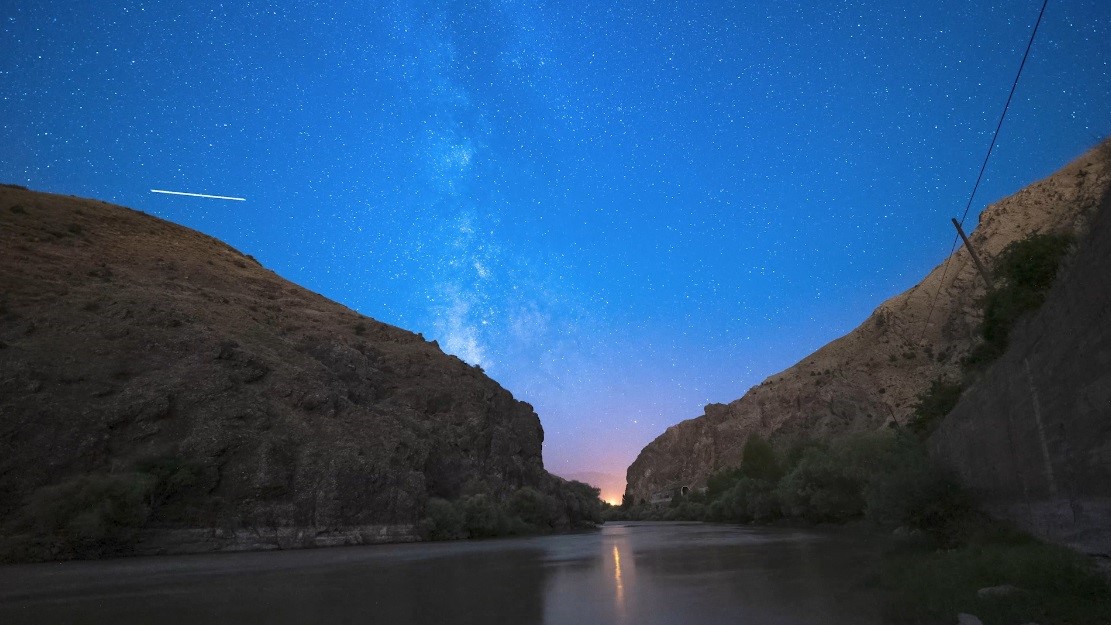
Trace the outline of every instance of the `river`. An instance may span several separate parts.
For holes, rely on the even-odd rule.
[[[176,624],[219,623],[485,624],[550,625],[634,624],[861,625],[881,622],[879,603],[867,580],[880,548],[864,536],[842,531],[816,531],[689,523],[610,523],[597,532],[541,537],[270,552],[150,557],[0,567],[0,623]]]

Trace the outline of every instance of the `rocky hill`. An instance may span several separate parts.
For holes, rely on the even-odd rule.
[[[684,487],[700,487],[714,471],[739,465],[743,444],[754,432],[775,441],[809,438],[831,438],[851,432],[879,428],[892,421],[905,424],[919,396],[940,374],[957,374],[959,363],[976,342],[981,308],[976,304],[986,290],[966,250],[961,246],[946,263],[935,268],[918,285],[884,302],[857,328],[808,356],[791,368],[773,375],[732,403],[707,405],[704,415],[674,425],[644,448],[627,472],[627,494],[637,501]],[[986,208],[970,238],[987,264],[1009,243],[1033,233],[1064,231],[1083,234],[1104,195],[1111,189],[1111,140],[1100,145],[1052,175]]]
[[[270,541],[318,544],[410,539],[430,497],[455,498],[466,488],[498,493],[526,486],[549,490],[560,481],[543,470],[541,453],[543,430],[535,412],[485,375],[418,335],[375,321],[285,280],[218,240],[133,210],[100,202],[0,186],[0,524],[15,519],[24,506],[60,506],[54,499],[102,496],[110,507],[127,498],[130,478],[155,510],[147,526],[171,529],[207,528],[189,535],[147,537],[174,551],[181,541],[219,542]]]
[[[1041,307],[1020,319],[1009,333],[1007,350],[962,395],[927,442],[931,456],[973,494],[983,509],[1039,537],[1111,559],[1111,413],[1111,193],[1107,194],[1088,232],[1062,266]]]

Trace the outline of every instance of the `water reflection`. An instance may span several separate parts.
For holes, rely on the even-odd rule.
[[[267,553],[211,555],[0,567],[0,623],[316,623],[510,623],[559,625],[591,623],[682,624],[744,623],[757,624],[863,624],[880,622],[873,595],[862,584],[878,548],[849,535],[694,524],[626,524],[608,526],[596,533],[538,538]]]
[[[624,588],[622,579],[619,547],[615,544],[613,547],[613,552],[615,575],[614,573],[615,583],[615,592],[616,604],[620,612],[624,612]]]

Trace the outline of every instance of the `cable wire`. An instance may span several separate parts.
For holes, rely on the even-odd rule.
[[[1039,27],[1043,19],[1049,0],[1044,0],[1042,5],[1006,101],[990,144],[959,222],[963,225],[982,180],[1016,90],[1020,78],[1030,53]],[[955,252],[959,235],[954,235],[953,241],[950,252],[944,264],[941,279],[931,301],[920,339],[924,337],[927,328],[939,294],[943,286],[950,260]]]

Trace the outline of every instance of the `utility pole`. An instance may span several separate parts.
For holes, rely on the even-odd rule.
[[[964,244],[969,252],[972,259],[983,279],[989,291],[993,289],[992,281],[988,273],[976,253],[971,243],[956,218],[952,218],[952,222]]]

